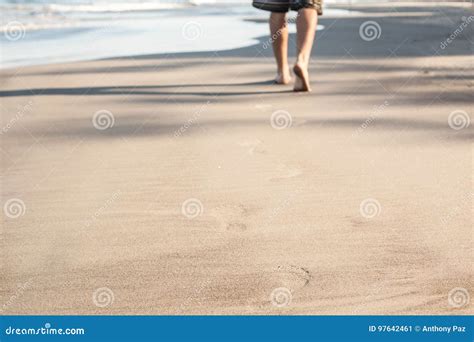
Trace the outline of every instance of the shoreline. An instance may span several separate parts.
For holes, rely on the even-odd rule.
[[[41,57],[41,52],[34,53],[39,56],[35,60],[31,60],[27,62],[13,61],[9,61],[14,57],[10,57],[3,52],[3,61],[0,70],[6,70],[18,67],[24,67],[92,61],[127,58],[151,55],[156,55],[156,52],[150,51],[141,53],[125,52],[120,53],[116,52],[102,53],[102,56],[92,54],[89,58],[84,56],[90,54],[92,50],[88,50],[73,52],[76,56],[70,56],[71,53],[67,47],[80,46],[87,43],[86,37],[78,40],[66,43],[63,48],[63,52],[58,51],[49,55],[45,55]],[[413,9],[413,12],[395,13],[387,13],[382,11],[378,14],[373,12],[393,7],[392,3],[372,4],[352,4],[352,6],[340,4],[332,4],[326,11],[322,19],[335,19],[348,16],[354,18],[358,18],[369,17],[374,18],[386,16],[412,16],[414,17],[428,15],[434,12],[429,12],[429,8],[439,6],[439,3],[428,2],[424,3],[409,2],[398,4],[400,6]],[[172,41],[182,41],[182,47],[178,46],[177,50],[170,49],[160,53],[164,55],[180,53],[188,53],[209,51],[211,46],[221,46],[229,45],[228,39],[217,36],[213,37],[211,43],[201,44],[210,38],[206,36],[206,31],[212,31],[214,26],[204,26],[200,19],[201,13],[196,16],[196,26],[189,29],[192,34],[199,34],[196,38],[186,40],[178,35],[182,33],[180,28],[184,23],[177,21],[174,25],[172,21],[178,19],[171,19],[168,29],[174,29],[178,31]],[[247,14],[238,14],[238,11],[229,17],[234,22],[235,30],[239,27],[245,27],[244,22],[249,22],[253,25],[259,25],[246,28],[246,33],[242,36],[249,37],[239,43],[229,48],[226,47],[215,50],[217,53],[238,48],[243,48],[251,46],[263,36],[267,34],[267,27],[262,25],[267,23],[266,13],[259,11],[255,12],[250,16]],[[97,33],[93,33],[91,38],[98,39],[98,45],[101,41],[110,45],[115,39],[119,38],[110,27],[101,28]],[[24,56],[28,50],[31,50],[37,43],[31,46],[21,40],[10,42],[11,46],[5,45],[5,52],[10,48],[16,48],[15,45],[20,43],[25,46],[20,48],[13,55]],[[473,5],[463,2],[446,2],[441,5],[446,8],[456,8],[460,10],[466,9]],[[149,31],[148,36],[142,43],[141,48],[135,43],[135,51],[140,50],[149,45],[146,41],[152,41],[154,34]],[[46,45],[41,49],[55,51],[55,45],[62,44],[58,41],[54,41],[54,45],[49,45],[48,39],[45,41]],[[26,32],[23,34],[29,34],[38,35],[39,32]],[[65,30],[74,32],[75,28],[72,27]],[[334,11],[347,11],[347,13],[342,13],[338,14]],[[294,25],[290,25],[291,32],[294,33]],[[47,36],[52,35],[55,31],[59,34],[59,31],[53,30]],[[199,10],[205,13],[208,9],[202,8]],[[428,11],[420,11],[424,6]],[[57,59],[54,61],[47,61],[44,59]],[[156,51],[159,47],[150,49]],[[221,5],[220,8],[226,8],[226,6]],[[75,57],[80,54],[84,57]],[[212,25],[218,26],[218,22]],[[320,31],[325,27],[319,27]],[[367,11],[368,7],[373,10]],[[241,9],[248,9],[242,6]],[[232,32],[231,28],[227,29]],[[196,33],[195,30],[200,30]]]

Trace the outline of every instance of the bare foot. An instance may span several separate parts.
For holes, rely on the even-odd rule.
[[[275,84],[286,85],[290,83],[291,81],[291,76],[288,68],[288,71],[283,73],[279,72],[278,73],[275,79]]]
[[[296,78],[294,87],[294,91],[297,92],[311,92],[311,89],[309,81],[309,76],[308,72],[307,67],[303,66],[303,64],[297,62],[294,67],[293,70],[295,74]]]

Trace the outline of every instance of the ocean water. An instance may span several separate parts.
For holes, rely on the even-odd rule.
[[[95,59],[108,57],[146,54],[225,50],[249,45],[255,43],[257,38],[268,34],[267,24],[253,22],[245,19],[266,18],[268,13],[251,8],[251,0],[14,0],[0,0],[0,27],[2,31],[0,38],[1,68],[16,66]]]
[[[0,9],[1,11],[0,26],[3,30],[10,21],[15,20],[22,22],[27,30],[35,30],[53,28],[81,26],[85,24],[89,21],[104,21],[120,19],[127,17],[135,17],[140,18],[145,17],[152,17],[157,14],[172,10],[195,8],[199,6],[218,6],[243,5],[250,2],[234,0],[224,1],[200,0],[90,0],[0,0]]]

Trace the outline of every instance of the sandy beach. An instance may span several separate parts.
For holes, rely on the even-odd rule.
[[[373,314],[472,314],[473,277],[472,210],[473,145],[472,108],[473,77],[472,52],[473,13],[469,4],[394,4],[352,6],[358,14],[342,17],[322,16],[311,68],[313,93],[295,94],[290,86],[273,86],[274,65],[267,37],[261,37],[259,44],[235,50],[151,55],[0,70],[2,181],[3,224],[1,234],[0,310],[5,314],[304,314],[368,315]],[[375,22],[380,28],[375,37],[362,37],[359,30],[365,22]],[[450,42],[445,40],[467,21],[467,27]],[[290,40],[294,57],[294,34]]]

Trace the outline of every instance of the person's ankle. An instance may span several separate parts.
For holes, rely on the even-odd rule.
[[[277,75],[276,82],[280,84],[289,84],[287,83],[291,82],[291,74],[289,66],[285,67],[287,68],[277,70]]]
[[[296,61],[295,65],[297,65],[306,69],[308,68],[309,61],[308,60],[308,59],[303,56],[298,56]]]
[[[277,68],[277,71],[279,74],[288,73],[290,69],[289,64],[286,64],[285,66]]]
[[[282,69],[278,69],[277,71],[278,75],[282,75],[284,77],[290,77],[291,75],[290,69],[289,65],[287,66],[286,67]]]

